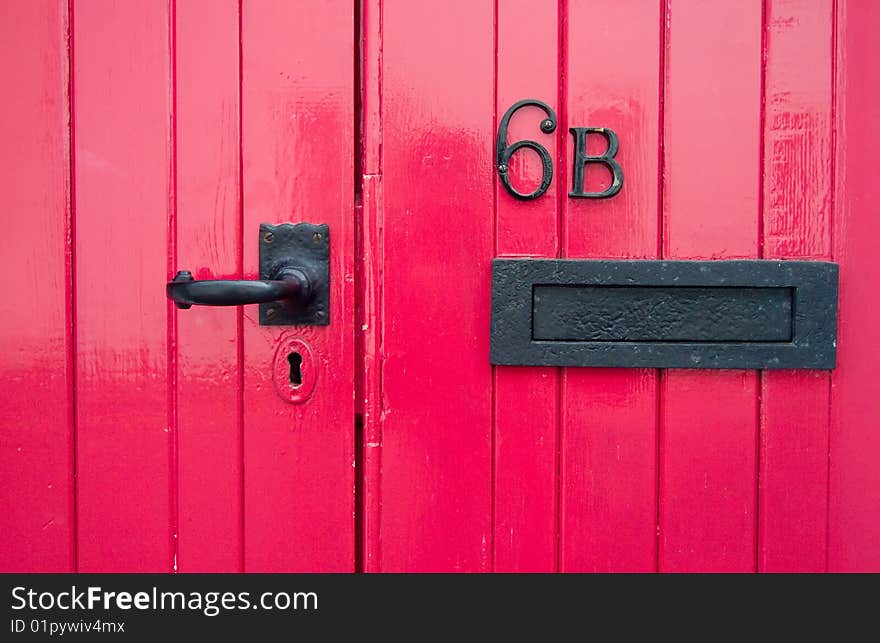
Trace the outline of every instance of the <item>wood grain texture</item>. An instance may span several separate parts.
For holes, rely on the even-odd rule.
[[[360,478],[362,497],[357,510],[361,512],[361,567],[364,572],[377,572],[381,570],[381,521],[382,394],[383,334],[382,319],[384,250],[383,246],[384,210],[382,171],[382,116],[381,101],[383,89],[382,74],[382,0],[364,0],[361,4],[361,43],[363,54],[360,71],[361,93],[361,203],[359,260],[356,277],[358,316],[354,331],[360,334],[356,347],[360,360],[360,404],[363,417]]]
[[[30,0],[16,0],[4,4],[0,32],[0,68],[5,87],[0,132],[0,206],[4,230],[0,240],[0,254],[5,264],[4,295],[0,302],[0,379],[3,383],[0,414],[0,572],[75,572],[75,535],[72,408],[73,396],[70,246],[69,101],[68,10],[65,1],[34,2]]]
[[[620,137],[618,160],[624,168],[624,188],[615,198],[599,200],[567,198],[563,202],[564,256],[572,258],[657,258],[658,249],[659,122],[660,8],[636,1],[615,2],[596,12],[590,2],[574,0],[568,3],[565,126],[599,126],[612,128]],[[657,402],[657,371],[644,369],[584,369],[564,368],[561,412],[562,436],[562,488],[561,569],[565,571],[651,571],[656,568]],[[587,165],[585,189],[600,192],[610,185],[610,174],[600,165]],[[560,186],[571,187],[572,136],[566,134],[565,164],[559,163]],[[587,141],[590,154],[603,154],[607,144],[601,137]],[[623,58],[617,54],[623,49],[629,53]]]
[[[245,571],[353,571],[354,567],[354,236],[354,4],[347,1],[295,4],[282,0],[264,0],[244,3],[242,18],[242,125],[244,277],[252,280],[258,276],[259,223],[306,222],[329,224],[331,249],[331,325],[327,327],[259,327],[256,305],[244,308],[244,471]],[[315,356],[318,382],[312,397],[302,405],[284,402],[274,391],[271,366],[278,344],[293,336],[307,343]]]
[[[176,212],[177,268],[190,270],[197,279],[240,279],[241,243],[239,68],[239,4],[237,0],[177,0],[175,14]],[[177,395],[179,518],[177,569],[186,572],[241,572],[243,555],[242,440],[241,377],[239,324],[241,307],[201,307],[177,312]],[[247,240],[254,244],[253,231]]]
[[[558,368],[525,369],[514,367],[494,368],[494,487],[494,570],[500,572],[555,571],[557,567],[557,495]],[[496,1],[497,52],[495,121],[497,126],[506,110],[517,101],[534,97],[552,106],[557,102],[559,76],[557,48],[559,23],[556,8],[536,0]],[[516,200],[495,180],[496,213],[495,218],[496,256],[556,257],[559,249],[557,191],[562,184],[557,177],[543,196],[533,201]],[[547,115],[536,107],[519,110],[510,121],[508,143],[532,139],[545,146],[553,159],[558,158],[557,143],[566,130],[559,124],[554,134],[542,134],[540,125]],[[543,169],[537,154],[520,150],[510,161],[509,172],[513,186],[521,193],[530,193],[540,184]]]
[[[494,14],[492,3],[454,0],[442,3],[385,2],[383,17],[383,95],[382,100],[384,211],[382,414],[382,569],[386,571],[478,571],[492,568],[491,389],[492,372],[488,359],[490,264],[493,248],[494,53],[492,39]]]
[[[880,56],[880,47],[876,35],[880,20],[880,5],[856,0],[840,0],[837,4],[836,110],[835,191],[833,243],[834,259],[840,263],[840,295],[838,367],[832,376],[830,443],[828,569],[835,572],[880,572],[880,466],[880,434],[877,430],[880,416],[880,398],[877,394],[876,373],[880,352],[875,336],[880,320],[880,311],[874,302],[880,273],[877,261],[879,228],[876,205],[880,202],[880,187],[875,174],[880,161],[880,72],[875,62]]]
[[[170,309],[161,285],[168,279],[169,221],[173,212],[172,177],[170,19],[168,3],[140,1],[120,3],[95,1],[75,3],[73,15],[74,168],[75,196],[77,499],[79,570],[113,572],[172,571],[174,562],[173,450],[169,384],[167,323]]]
[[[829,0],[771,0],[765,7],[765,100],[763,175],[763,246],[765,258],[830,259],[832,172],[832,119],[833,3]],[[765,371],[761,379],[761,404],[758,536],[758,570],[768,572],[816,572],[825,570],[828,468],[829,372]]]
[[[384,211],[382,177],[378,175],[364,175],[362,181],[363,208],[362,212],[361,283],[363,288],[361,292],[360,331],[362,335],[362,362],[363,427],[360,476],[362,499],[357,511],[361,512],[361,548],[362,572],[381,572],[382,466],[382,369],[383,358],[381,314],[383,297],[382,278],[384,257],[381,231],[384,224]]]
[[[757,257],[759,231],[762,6],[758,3],[727,3],[669,0],[666,21],[664,120],[663,248],[665,258],[716,259]],[[663,375],[661,385],[659,567],[661,571],[754,571],[756,563],[757,373],[748,371],[717,372],[670,370]]]

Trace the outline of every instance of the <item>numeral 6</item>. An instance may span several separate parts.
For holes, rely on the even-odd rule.
[[[506,190],[514,197],[521,200],[533,200],[544,194],[552,182],[553,174],[553,167],[551,155],[544,146],[534,140],[524,140],[508,145],[507,140],[508,129],[510,120],[514,113],[525,106],[536,106],[543,110],[548,117],[540,123],[540,129],[545,133],[552,133],[557,127],[557,118],[555,113],[549,105],[537,99],[525,99],[515,103],[507,110],[500,122],[496,142],[496,160],[499,177]],[[514,153],[523,148],[527,148],[536,152],[542,160],[542,179],[540,185],[532,192],[528,194],[519,193],[510,183],[509,171],[509,162]]]

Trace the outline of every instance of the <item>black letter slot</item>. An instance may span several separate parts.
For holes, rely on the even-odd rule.
[[[792,288],[585,286],[536,286],[533,291],[533,339],[540,340],[615,342],[790,342],[792,337]]]
[[[498,259],[493,262],[491,361],[496,365],[705,368],[834,368],[836,354],[837,266],[833,263],[796,261],[630,261]]]

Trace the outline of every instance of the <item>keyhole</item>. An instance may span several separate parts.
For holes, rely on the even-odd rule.
[[[293,387],[298,387],[302,385],[302,378],[301,365],[303,360],[302,355],[298,352],[290,352],[287,357],[290,369],[289,372],[289,384]]]

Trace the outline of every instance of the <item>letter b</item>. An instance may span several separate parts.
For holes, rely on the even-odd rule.
[[[623,183],[623,175],[621,167],[615,158],[619,148],[619,140],[615,132],[609,128],[595,127],[571,127],[570,131],[574,138],[573,185],[569,196],[577,198],[608,198],[614,196],[621,190]],[[584,192],[584,182],[585,166],[589,163],[601,163],[608,167],[612,175],[611,185],[605,190],[601,192]],[[601,134],[606,140],[608,144],[606,151],[600,155],[587,155],[586,150],[587,136],[592,133]]]

